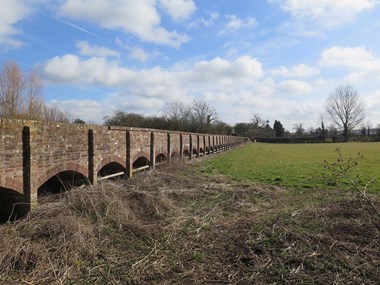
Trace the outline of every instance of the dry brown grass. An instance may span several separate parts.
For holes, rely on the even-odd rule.
[[[310,190],[301,192],[246,183],[237,183],[220,176],[204,177],[189,169],[177,165],[152,172],[146,172],[130,180],[110,181],[99,186],[82,189],[73,189],[59,196],[46,197],[28,217],[15,223],[0,225],[0,284],[377,284],[380,279],[380,218],[367,204],[356,198],[342,197],[339,192]]]

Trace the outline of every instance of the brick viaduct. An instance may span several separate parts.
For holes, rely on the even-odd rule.
[[[7,215],[14,211],[14,204],[17,208],[15,212],[21,214],[30,210],[31,206],[37,202],[38,196],[50,191],[49,188],[62,187],[66,184],[71,186],[86,183],[96,184],[99,180],[122,175],[130,178],[135,171],[147,168],[153,168],[160,163],[168,162],[175,157],[180,159],[197,157],[223,151],[248,140],[242,137],[189,133],[160,130],[57,123],[37,121],[26,121],[0,118],[0,214]]]

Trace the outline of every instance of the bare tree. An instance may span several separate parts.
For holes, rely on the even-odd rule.
[[[42,95],[42,80],[38,74],[33,71],[28,74],[23,74],[18,64],[14,62],[5,62],[0,72],[0,116],[12,118],[43,120],[51,121],[70,122],[70,114],[61,110],[58,106],[54,106],[49,107],[45,105]]]
[[[294,130],[296,135],[298,136],[302,136],[305,132],[305,129],[303,123],[298,123],[294,125],[293,130]]]
[[[202,124],[208,126],[212,123],[218,120],[218,114],[215,108],[209,105],[206,101],[202,100],[194,100],[191,105],[191,108],[192,118],[194,122]]]
[[[352,130],[364,120],[365,116],[365,109],[364,105],[361,101],[357,90],[349,85],[342,85],[337,87],[333,93],[328,97],[326,105],[326,110],[330,117],[332,121],[343,133],[344,138],[347,140],[350,132]]]
[[[43,119],[49,121],[56,122],[60,122],[69,123],[71,120],[72,122],[71,116],[72,115],[68,112],[63,111],[56,105],[49,107],[45,105],[43,107]]]
[[[321,138],[322,142],[325,142],[327,130],[325,128],[324,119],[323,114],[320,114],[321,128]]]
[[[26,117],[30,119],[43,119],[43,115],[44,103],[42,96],[42,81],[40,77],[34,72],[30,73],[26,81],[26,95],[27,103],[25,113],[26,111]]]
[[[181,120],[185,118],[189,118],[189,116],[191,112],[190,108],[182,102],[170,102],[172,103],[168,103],[164,106],[163,111],[165,117],[171,120]]]
[[[251,120],[253,128],[264,128],[268,122],[269,121],[266,121],[262,119],[262,115],[261,115],[257,113],[256,113],[254,114],[253,115],[253,116]]]
[[[5,117],[10,117],[15,118],[20,116],[22,109],[22,105],[23,93],[25,85],[25,81],[22,74],[21,70],[18,65],[14,62],[6,62],[0,72],[0,114]]]
[[[169,128],[179,130],[194,132],[198,132],[202,133],[209,132],[213,129],[221,126],[221,122],[218,119],[218,114],[215,108],[210,105],[204,100],[193,100],[190,104],[186,104],[181,102],[177,102],[169,103],[165,106],[163,110],[164,116],[170,123]]]

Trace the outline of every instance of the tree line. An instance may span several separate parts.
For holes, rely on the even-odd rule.
[[[145,128],[149,128],[178,131],[217,134],[231,135],[233,130],[231,126],[220,120],[217,112],[215,108],[209,105],[206,101],[200,100],[193,100],[191,103],[187,104],[180,102],[175,102],[166,104],[163,110],[163,115],[159,116],[146,116],[139,114],[125,112],[121,110],[117,110],[110,116],[106,116],[104,119],[104,125],[124,126]]]

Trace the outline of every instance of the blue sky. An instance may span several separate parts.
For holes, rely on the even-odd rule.
[[[374,0],[169,0],[0,0],[0,61],[15,60],[26,71],[36,69],[44,80],[44,98],[47,103],[56,105],[87,121],[102,123],[104,115],[110,115],[116,109],[150,115],[159,115],[166,103],[179,101],[189,103],[194,99],[204,99],[217,109],[221,120],[233,125],[238,122],[248,122],[256,112],[272,123],[278,119],[290,131],[296,123],[302,123],[307,127],[317,127],[328,96],[338,85],[349,84],[357,89],[366,106],[366,121],[373,126],[380,124],[380,26],[380,1]]]

